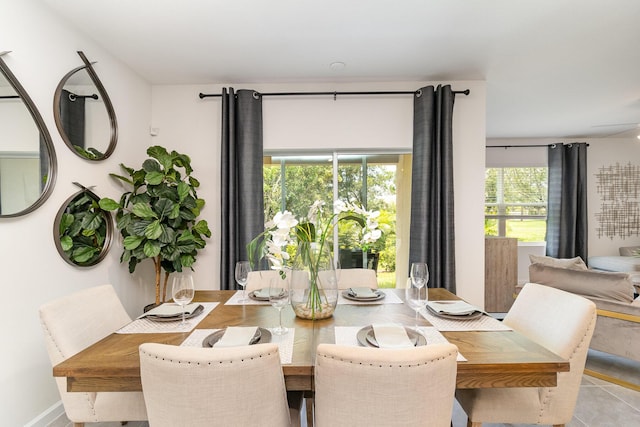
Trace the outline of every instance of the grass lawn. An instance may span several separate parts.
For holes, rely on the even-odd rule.
[[[396,288],[396,282],[395,271],[385,271],[383,272],[378,272],[377,274],[378,288]]]

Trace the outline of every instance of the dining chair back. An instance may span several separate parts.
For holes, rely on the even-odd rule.
[[[457,371],[457,347],[447,343],[401,349],[383,349],[327,344],[320,344],[317,348],[315,368],[315,425],[319,427],[362,426],[419,426],[448,427],[451,422]]]
[[[570,371],[557,373],[557,387],[545,387],[474,389],[457,390],[456,398],[467,414],[470,426],[480,426],[483,422],[492,423],[539,424],[561,426],[569,422],[573,415],[586,360],[587,352],[596,322],[596,309],[594,303],[583,297],[550,287],[532,283],[527,283],[519,294],[512,307],[505,317],[503,323],[570,362]]]
[[[249,292],[255,290],[264,288],[268,288],[270,283],[271,279],[279,278],[279,271],[273,270],[256,270],[248,273],[248,278],[246,287],[246,291]]]
[[[53,367],[82,350],[107,336],[131,321],[116,293],[111,285],[103,285],[86,289],[44,304],[39,309],[41,325],[44,333],[47,352]],[[142,392],[115,392],[103,393],[67,392],[67,379],[59,376],[56,381],[67,417],[79,427],[87,422],[142,421],[147,419]]]
[[[340,269],[335,271],[338,278],[338,289],[347,289],[353,287],[366,287],[374,289],[378,288],[377,276],[375,270],[362,268],[351,268],[347,269]]]
[[[139,347],[142,386],[151,427],[171,427],[182,425],[193,427],[208,426],[291,426],[291,417],[299,417],[299,411],[289,412],[283,373],[277,344],[261,344],[222,348],[209,348],[178,346],[146,342]]]

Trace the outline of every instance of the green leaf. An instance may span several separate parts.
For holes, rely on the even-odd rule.
[[[99,200],[99,205],[102,210],[109,211],[113,211],[122,207],[122,206],[115,201],[115,200],[108,198],[103,198]]]
[[[129,259],[129,272],[132,273],[134,272],[136,267],[138,263],[138,259],[134,257],[133,257]],[[123,255],[124,257],[124,254]]]
[[[200,182],[195,178],[190,176],[189,178],[190,184],[192,187],[197,188],[200,186]]]
[[[190,188],[189,185],[182,181],[178,183],[177,190],[177,191],[180,203],[181,202],[188,196],[190,192]]]
[[[190,267],[195,263],[196,259],[192,255],[186,254],[188,255],[182,255],[180,258],[181,263],[183,267]]]
[[[195,219],[196,217],[193,212],[189,210],[181,209],[179,215],[179,217],[187,221],[191,221]]]
[[[193,241],[194,237],[190,230],[184,230],[180,235],[177,240],[177,242],[189,242]]]
[[[154,172],[161,172],[162,170],[161,165],[158,161],[151,159],[146,159],[143,163],[142,165],[142,169],[148,174]]]
[[[163,182],[165,175],[161,172],[157,171],[154,171],[147,173],[145,177],[145,181],[150,185],[157,185]]]
[[[129,178],[117,174],[111,173],[108,175],[111,176],[111,177],[122,181],[127,183],[131,185],[133,185],[133,181]],[[123,165],[120,165],[124,168],[123,169],[127,168]],[[131,174],[133,170],[131,170],[130,176]]]
[[[131,223],[132,218],[131,214],[127,213],[117,218],[116,223],[117,229],[122,230],[126,229]]]
[[[160,159],[161,156],[167,156],[168,154],[167,150],[161,146],[152,146],[147,149],[146,153],[151,157],[156,159]]]
[[[163,230],[163,228],[160,222],[160,221],[157,220],[152,222],[145,228],[145,236],[147,239],[154,240],[158,239],[162,234]]]
[[[132,210],[133,214],[141,218],[148,219],[154,218],[158,218],[157,214],[153,211],[149,205],[142,203],[137,203],[133,206]]]
[[[162,235],[158,239],[161,243],[165,244],[169,244],[174,242],[175,240],[176,234],[175,230],[169,227],[164,226],[162,227],[163,231]]]
[[[298,224],[295,228],[295,233],[299,241],[304,242],[309,242],[314,241],[316,233],[315,227],[314,223],[309,222],[303,223]]]
[[[102,212],[98,211],[92,212],[87,212],[82,221],[82,228],[90,230],[95,230],[99,228],[103,223],[103,219]]]
[[[194,230],[198,233],[206,236],[207,237],[211,237],[211,232],[208,226],[208,224],[206,220],[200,220],[193,226],[193,230]]]
[[[168,245],[168,246],[163,247],[161,252],[164,260],[173,261],[179,258],[180,254],[176,247],[172,245]]]
[[[132,254],[131,251],[127,250],[124,250],[121,256],[120,261],[122,263],[129,262],[131,258]]]
[[[191,159],[186,155],[182,154],[178,154],[175,150],[172,154],[174,155],[174,163],[179,166],[184,168],[185,170],[186,175],[190,175],[191,174],[193,170],[191,166]]]
[[[189,209],[193,209],[197,208],[196,198],[195,200],[195,198],[191,196],[186,196],[181,203],[182,206],[187,208]]]
[[[138,236],[143,236],[145,235],[145,231],[147,227],[151,222],[150,220],[138,220],[136,221],[132,221],[131,225],[126,229],[131,232],[130,233],[130,234]]]
[[[147,257],[152,258],[157,256],[160,254],[161,246],[159,242],[153,241],[147,241],[144,245],[144,253]]]
[[[159,200],[155,203],[153,207],[155,211],[160,218],[169,217],[174,209],[174,203],[168,199],[164,198]]]
[[[349,221],[349,220],[357,222],[360,226],[360,227],[364,227],[366,226],[366,222],[364,218],[360,216],[356,215],[349,215],[349,214],[339,218],[339,221]]]
[[[123,243],[125,249],[128,250],[132,250],[136,248],[144,241],[144,237],[138,236],[128,236],[124,238]]]
[[[95,234],[95,230],[93,229],[83,229],[81,233],[83,236],[87,237],[94,236]]]
[[[168,216],[169,219],[175,219],[179,217],[180,211],[180,205],[178,204],[174,204],[171,211]]]
[[[61,218],[59,232],[60,235],[64,234],[65,231],[72,225],[74,221],[74,217],[73,215],[68,213],[64,213]]]
[[[87,246],[76,249],[72,255],[73,260],[77,263],[84,263],[90,260],[94,255],[98,249]]]
[[[70,250],[73,246],[73,239],[69,236],[62,236],[60,239],[61,248],[62,248],[64,252],[66,252]]]

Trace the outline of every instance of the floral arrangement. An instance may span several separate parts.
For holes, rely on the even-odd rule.
[[[310,207],[306,218],[298,219],[289,211],[279,212],[265,224],[265,230],[250,242],[247,247],[250,263],[255,266],[258,260],[264,257],[268,260],[271,269],[279,271],[282,278],[286,278],[285,268],[291,267],[291,254],[297,253],[309,267],[310,277],[309,297],[305,303],[307,309],[311,314],[310,318],[316,318],[316,313],[321,312],[327,304],[326,297],[322,289],[318,285],[318,273],[322,259],[314,253],[330,252],[331,238],[334,229],[340,221],[352,221],[360,225],[359,240],[362,249],[366,251],[370,245],[379,239],[382,233],[378,226],[379,211],[368,211],[358,206],[340,201],[335,201],[333,212],[327,212],[324,201],[315,201]]]
[[[325,209],[325,202],[317,200],[310,207],[307,217],[299,220],[289,211],[279,212],[270,220],[265,223],[265,231],[252,240],[247,247],[251,264],[254,265],[259,258],[266,257],[269,262],[271,269],[282,271],[287,265],[287,261],[290,260],[290,250],[301,243],[310,243],[314,242],[322,246],[326,245],[327,238],[331,236],[333,229],[339,221],[354,221],[361,226],[359,240],[363,251],[367,250],[370,245],[378,240],[382,234],[377,219],[380,215],[380,211],[368,211],[356,205],[339,200],[334,203],[334,213],[328,213]]]

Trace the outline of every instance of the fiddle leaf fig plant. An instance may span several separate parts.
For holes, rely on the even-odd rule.
[[[110,218],[109,214],[100,209],[97,196],[90,191],[85,189],[68,202],[59,218],[59,241],[60,247],[70,263],[81,267],[92,266],[99,261],[105,249],[105,245],[108,245],[107,235],[110,230]]]
[[[124,250],[119,261],[128,263],[130,273],[134,272],[138,264],[147,259],[151,259],[155,267],[156,305],[165,302],[169,275],[173,272],[180,272],[185,268],[192,268],[199,250],[206,246],[205,238],[212,237],[206,220],[197,220],[206,201],[197,197],[196,190],[200,185],[199,181],[192,176],[191,160],[188,156],[174,151],[170,153],[160,145],[147,148],[148,159],[143,162],[141,169],[136,170],[121,164],[120,166],[127,175],[109,174],[114,178],[131,186],[131,190],[122,194],[119,202],[109,198],[100,199],[99,206],[106,211],[116,211],[116,224],[123,237]],[[164,274],[162,297],[160,293],[162,270]]]

